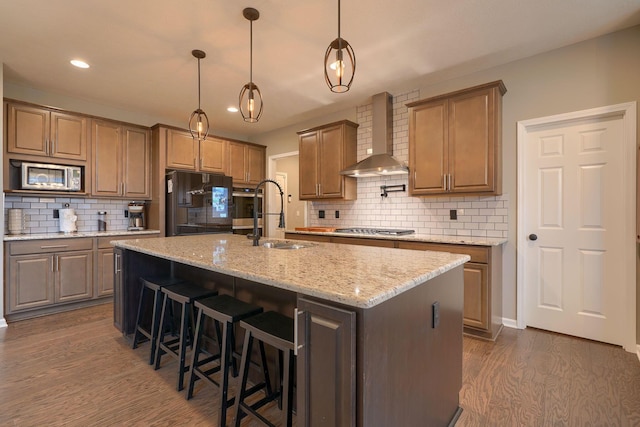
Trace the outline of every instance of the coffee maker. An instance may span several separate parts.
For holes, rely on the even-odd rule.
[[[134,202],[136,201],[129,203],[128,207],[129,223],[127,229],[129,231],[139,231],[145,229],[145,202]]]

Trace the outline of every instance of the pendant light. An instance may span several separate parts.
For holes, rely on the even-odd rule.
[[[245,8],[243,11],[243,16],[250,21],[250,82],[244,85],[239,95],[239,109],[243,118],[246,122],[255,123],[260,119],[263,108],[263,103],[260,90],[257,85],[253,82],[252,73],[252,42],[253,38],[252,33],[252,23],[259,18],[259,11],[253,8]]]
[[[324,64],[325,62],[324,73],[326,82],[332,92],[343,93],[350,89],[355,74],[356,66],[356,60],[354,51],[350,44],[340,36],[340,0],[338,0],[338,37],[329,46],[326,50]]]
[[[193,139],[201,140],[205,140],[209,132],[209,121],[207,116],[200,106],[201,95],[200,84],[200,60],[206,57],[206,52],[199,50],[192,50],[192,55],[198,60],[198,108],[194,111],[192,113],[189,120],[189,129]]]

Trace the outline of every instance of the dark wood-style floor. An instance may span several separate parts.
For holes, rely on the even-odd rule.
[[[112,306],[108,304],[77,311],[13,323],[0,331],[0,426],[108,426],[112,425],[169,426],[216,426],[218,392],[203,384],[197,386],[194,398],[187,402],[175,389],[176,374],[173,360],[156,372],[146,363],[148,345],[144,344],[137,350],[132,350],[112,324]],[[505,329],[495,344],[464,337],[463,387],[460,396],[464,411],[456,426],[640,426],[640,363],[636,356],[620,348],[531,329],[523,330]],[[274,407],[269,409],[270,416],[277,418],[278,410]],[[250,420],[244,419],[242,426],[252,426]]]

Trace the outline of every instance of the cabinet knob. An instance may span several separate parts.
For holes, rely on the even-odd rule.
[[[529,240],[534,241],[536,241],[538,238],[536,234],[531,234],[528,236]]]

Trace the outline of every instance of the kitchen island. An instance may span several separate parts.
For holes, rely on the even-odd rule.
[[[256,246],[243,236],[218,234],[118,241],[114,242],[117,261],[116,269],[115,324],[127,337],[133,333],[140,288],[138,277],[146,275],[170,274],[192,280],[236,297],[294,317],[297,322],[297,425],[358,426],[368,427],[398,425],[442,426],[454,424],[459,415],[458,396],[462,381],[462,345],[463,265],[470,256],[438,252],[307,242],[301,249],[281,249]]]

